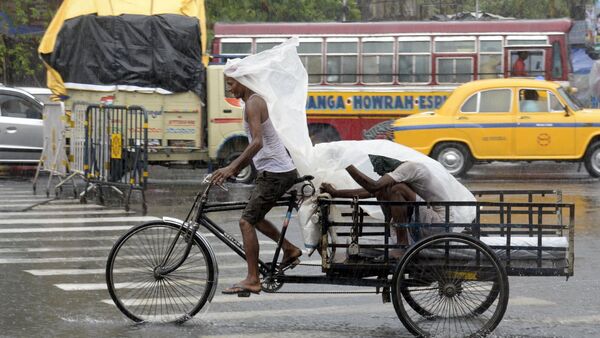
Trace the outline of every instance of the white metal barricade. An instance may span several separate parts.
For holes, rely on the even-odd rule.
[[[66,180],[60,180],[62,178],[66,177],[68,172],[68,161],[66,151],[66,131],[67,119],[65,112],[64,104],[61,102],[57,103],[49,103],[44,105],[43,114],[43,137],[44,141],[42,154],[33,181],[33,189],[35,194],[40,171],[48,172],[49,176],[46,187],[46,195],[49,196],[50,192],[50,186],[54,177],[59,178],[59,181],[55,189],[59,188],[64,184]]]

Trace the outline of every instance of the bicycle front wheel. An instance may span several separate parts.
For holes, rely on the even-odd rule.
[[[188,256],[180,267],[166,275],[155,273],[159,267],[174,266],[185,253],[189,238],[183,234],[179,234],[180,230],[178,225],[159,221],[140,225],[132,229],[120,238],[113,247],[108,258],[106,270],[106,280],[110,296],[120,311],[135,322],[184,322],[199,312],[211,298],[216,287],[217,271],[209,247],[197,235],[192,238],[192,246]],[[174,246],[168,261],[162,266],[163,261],[174,242]]]

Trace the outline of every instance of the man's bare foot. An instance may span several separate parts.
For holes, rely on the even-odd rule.
[[[252,292],[251,293],[259,294],[262,288],[260,282],[252,283],[247,280],[244,280],[232,285],[231,287],[227,288],[222,291],[223,294],[236,294]]]
[[[281,264],[282,268],[292,264],[296,264],[299,263],[298,257],[302,256],[302,251],[298,248],[294,246],[290,249],[286,250],[284,250],[284,253]]]

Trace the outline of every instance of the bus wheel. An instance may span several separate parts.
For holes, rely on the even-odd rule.
[[[240,171],[234,179],[236,183],[241,183],[248,184],[253,182],[256,176],[256,170],[253,164],[249,164],[249,165],[242,169]],[[221,163],[221,167],[225,167],[235,160],[237,157],[241,155],[241,152],[231,152]]]
[[[457,177],[461,177],[465,175],[469,169],[473,166],[474,161],[468,148],[461,143],[450,142],[446,143],[437,144],[431,153],[431,157],[441,163],[448,172]]]
[[[586,152],[584,160],[585,167],[589,174],[593,177],[600,177],[600,141],[596,141],[590,145]]]
[[[325,125],[310,125],[309,128],[309,135],[311,140],[313,144],[323,143],[335,141],[340,141],[341,138],[338,132],[333,128],[329,126]]]

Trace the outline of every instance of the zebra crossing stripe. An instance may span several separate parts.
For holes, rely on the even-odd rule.
[[[39,198],[19,199],[15,199],[14,195],[13,198],[4,200],[0,199],[0,205],[5,206],[3,205],[12,205],[18,203],[36,203],[45,201],[49,201],[52,199],[44,198]],[[8,204],[6,204],[6,202],[11,202]]]
[[[32,210],[44,210],[65,209],[106,209],[106,207],[100,205],[90,204],[83,204],[61,205],[57,205],[53,204],[51,205],[45,204],[47,205],[41,205],[37,206]]]
[[[79,232],[102,231],[118,231],[127,230],[134,226],[132,225],[119,226],[95,226],[73,227],[61,227],[39,228],[20,228],[0,229],[0,234],[28,233],[43,233],[66,232]]]
[[[66,291],[92,291],[107,290],[107,286],[106,283],[59,283],[54,285],[60,289]],[[136,289],[145,287],[146,283],[134,282],[135,283],[127,282],[120,283],[115,283],[115,289]],[[237,277],[219,278],[217,283],[231,284],[236,283],[240,281],[240,276]],[[185,284],[187,283],[180,282],[180,284]],[[192,284],[191,282],[188,284]]]
[[[83,269],[72,269],[66,268],[64,269],[28,269],[24,271],[32,275],[37,276],[56,276],[79,275],[88,275],[103,274],[107,271],[104,268],[100,269],[95,268]],[[244,262],[239,264],[218,265],[219,271],[224,270],[245,269],[247,266]],[[145,269],[124,268],[122,269],[114,269],[112,273],[116,273],[120,274],[143,271]],[[308,261],[302,263],[306,264],[320,264],[320,261]]]
[[[35,218],[25,219],[0,219],[0,225],[37,225],[60,224],[72,224],[95,223],[103,223],[126,222],[143,222],[159,220],[159,218],[151,216],[135,216],[133,217],[107,217],[85,218],[67,218],[39,219]],[[11,229],[0,229],[0,234],[4,230],[13,230]]]
[[[212,299],[211,304],[236,303],[272,301],[302,300],[313,299],[332,299],[339,298],[370,297],[377,296],[373,293],[349,293],[327,294],[277,294],[261,293],[260,297],[249,297],[247,298],[217,295]],[[137,304],[146,304],[153,301],[157,306],[164,305],[176,305],[179,300],[189,301],[189,299],[178,297],[173,297],[168,299],[122,299],[121,302],[126,306],[131,306]],[[111,305],[115,305],[112,299],[104,299],[100,302]],[[368,290],[364,288],[362,289],[343,290],[350,292],[363,292]]]
[[[39,258],[24,258],[20,257],[16,258],[12,257],[8,258],[0,258],[0,264],[16,264],[39,263],[61,263],[95,261],[106,261],[107,256],[100,257],[61,257]],[[217,258],[223,257],[238,256],[238,254],[232,251],[225,252],[218,252],[215,254]],[[271,257],[268,256],[274,254],[274,250],[262,250],[260,255],[265,254],[260,258],[265,259],[273,258]],[[122,256],[121,259],[138,259],[140,256]]]
[[[0,206],[5,207],[15,207],[26,206],[23,204],[34,204],[43,202],[49,201],[43,205],[64,206],[69,205],[80,204],[79,200],[70,199],[62,200],[45,199],[43,200],[29,200],[29,202],[23,202],[26,200],[12,200],[8,203],[4,202],[0,204]]]
[[[73,247],[47,247],[25,248],[0,248],[0,254],[13,253],[27,253],[50,252],[58,252],[81,251],[108,251],[112,249],[112,245],[110,246],[95,246]],[[261,241],[258,243],[262,246],[274,246],[277,244],[272,241]],[[129,246],[130,249],[135,248],[140,246]],[[147,236],[147,238],[152,238],[152,236]],[[118,237],[112,237],[116,239]]]
[[[66,216],[75,215],[80,216],[82,213],[82,211],[29,211],[25,212],[0,212],[0,219],[2,219],[17,216]],[[85,211],[85,215],[103,215],[126,214],[135,214],[135,211],[126,211],[122,209],[109,209],[105,210],[89,210]]]

